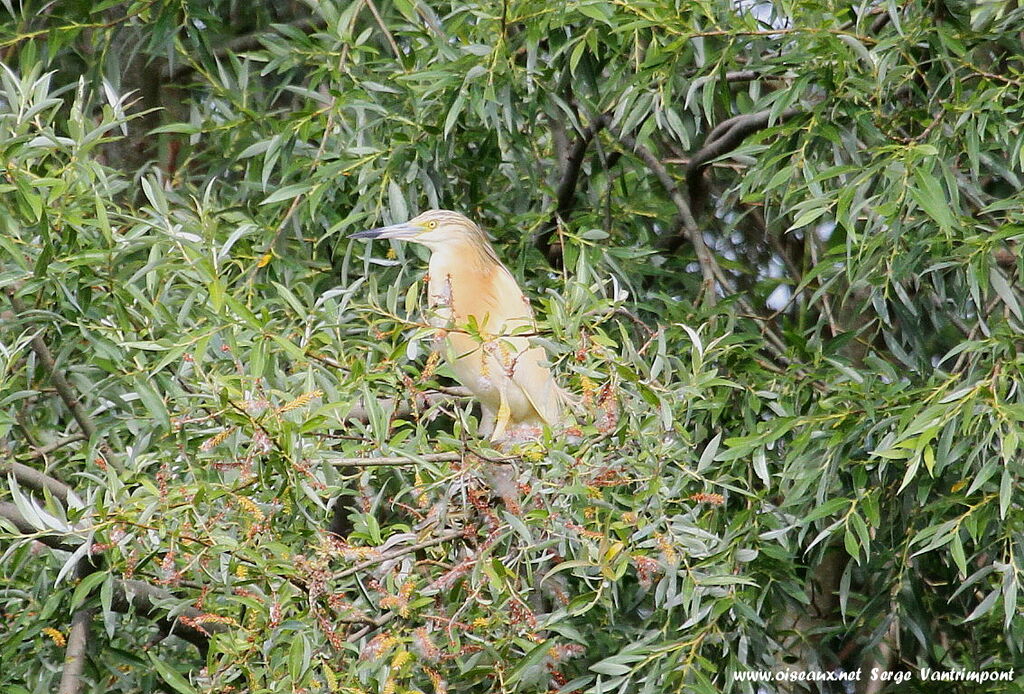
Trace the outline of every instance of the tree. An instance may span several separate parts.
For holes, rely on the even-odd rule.
[[[3,679],[11,691],[185,691],[845,691],[843,682],[784,682],[782,672],[862,673],[857,692],[927,690],[921,668],[1002,673],[1021,664],[1022,474],[1021,280],[1024,12],[1013,3],[764,3],[572,2],[437,3],[375,0],[245,6],[232,2],[45,3],[4,3],[0,105],[0,283],[6,300],[0,332],[0,462],[9,481],[3,499]],[[415,248],[348,242],[346,234],[433,207],[459,209],[493,231],[498,251],[541,309],[541,339],[561,380],[584,403],[573,436],[554,436],[511,457],[476,438],[474,407],[430,350],[431,332],[419,322],[424,265]],[[495,463],[517,470],[521,499],[495,499],[480,478]],[[335,499],[343,510],[342,539],[324,531]],[[911,685],[870,679],[871,670],[914,678]],[[778,678],[759,685],[736,676],[756,670]]]

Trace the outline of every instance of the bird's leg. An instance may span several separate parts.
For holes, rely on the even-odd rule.
[[[498,441],[503,438],[511,418],[511,410],[509,406],[504,388],[499,386],[499,407],[496,418],[494,430],[490,437],[492,441]]]
[[[482,438],[490,439],[495,428],[495,412],[485,404],[481,403],[481,416],[478,428],[478,435]]]

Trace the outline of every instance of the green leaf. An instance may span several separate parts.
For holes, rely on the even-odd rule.
[[[147,652],[150,661],[163,681],[182,694],[198,694],[197,690],[193,687],[183,675],[158,658],[151,652]]]
[[[919,167],[914,173],[914,178],[916,185],[911,185],[910,190],[911,195],[917,204],[924,210],[926,214],[939,224],[941,230],[947,233],[951,230],[955,222],[939,180]]]
[[[169,133],[182,134],[197,134],[203,131],[198,126],[188,123],[172,123],[157,127],[149,131],[150,135]]]
[[[158,421],[165,430],[170,430],[170,417],[165,403],[163,399],[152,385],[148,378],[138,377],[134,381],[134,388],[152,418]]]
[[[550,640],[545,640],[535,646],[521,659],[515,665],[509,673],[505,681],[509,686],[513,686],[520,681],[527,672],[533,668],[537,667],[546,657],[551,648]]]
[[[79,582],[72,595],[71,604],[71,609],[75,609],[82,605],[93,592],[99,584],[108,578],[109,574],[105,571],[98,571],[88,575]]]
[[[466,99],[466,90],[464,89],[458,93],[449,110],[445,119],[442,134],[444,138],[447,138],[458,119],[465,105]]]
[[[581,14],[591,19],[599,21],[608,26],[614,26],[609,20],[609,13],[606,3],[602,2],[583,2],[575,4],[575,9]]]
[[[313,188],[312,183],[300,183],[286,186],[276,190],[259,203],[261,205],[266,205],[288,200],[304,194]]]
[[[1016,293],[1004,277],[998,266],[993,265],[990,270],[990,280],[993,288],[1002,301],[1018,320],[1023,319],[1020,305]]]
[[[972,621],[981,617],[988,613],[994,606],[1001,592],[1000,589],[994,589],[988,594],[964,620],[965,623]]]

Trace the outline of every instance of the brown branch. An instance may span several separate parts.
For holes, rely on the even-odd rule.
[[[883,12],[873,20],[869,31],[873,34],[879,33],[891,20],[891,15],[887,12]]]
[[[753,81],[760,78],[762,75],[755,70],[748,69],[746,70],[730,71],[725,73],[723,80],[730,83]]]
[[[1018,260],[1016,250],[1016,245],[1012,248],[998,248],[994,253],[994,259],[999,267],[1005,269],[1015,268]]]
[[[19,535],[28,536],[54,549],[63,551],[72,552],[77,548],[73,545],[67,544],[62,541],[60,534],[53,530],[39,530],[25,519],[15,504],[8,502],[0,502],[0,518],[5,519],[13,525]]]
[[[90,608],[76,610],[73,616],[65,652],[64,664],[58,694],[77,694],[81,688],[86,652],[89,640],[89,632],[95,609]]]
[[[725,292],[733,295],[734,289],[731,283],[706,245],[688,204],[661,161],[652,153],[626,134],[618,134],[618,139],[626,147],[633,150],[647,165],[660,181],[677,208],[679,215],[677,222],[678,231],[667,238],[666,243],[671,244],[684,234],[693,244],[702,273],[705,299],[710,303],[715,303],[714,284],[716,280]],[[786,344],[771,328],[770,321],[759,314],[745,297],[739,296],[736,303],[754,320],[760,324],[769,350],[781,361],[792,368],[792,361],[785,356]],[[796,373],[806,374],[802,369],[795,368]],[[814,382],[816,389],[821,384]]]
[[[772,122],[770,109],[755,113],[739,115],[728,119],[719,124],[709,132],[701,149],[693,155],[685,171],[690,203],[694,209],[701,209],[706,202],[707,192],[703,175],[705,170],[711,161],[737,148],[748,135],[767,128]],[[778,115],[774,122],[780,124],[804,111],[792,107]]]
[[[207,647],[210,635],[226,631],[230,625],[212,621],[208,622],[203,621],[204,613],[193,607],[187,607],[180,611],[176,618],[169,618],[165,610],[156,604],[162,601],[176,598],[173,594],[166,590],[138,580],[116,580],[112,594],[111,609],[118,613],[133,612],[156,622],[163,634],[177,636],[197,647],[204,654]],[[191,624],[187,624],[178,617],[183,617]],[[200,624],[202,629],[198,628],[192,624]]]
[[[213,52],[213,57],[219,60],[231,55],[260,48],[265,37],[277,35],[277,31],[261,31],[237,37]],[[326,26],[325,20],[319,16],[313,16],[292,22],[286,25],[298,30],[306,34],[312,34]],[[175,82],[187,77],[197,70],[196,64],[190,62],[169,70],[166,76],[167,81]]]
[[[371,631],[382,627],[398,616],[394,611],[388,613],[356,632],[349,636],[346,640],[351,643],[356,642]]]
[[[554,266],[561,262],[561,247],[553,238],[559,226],[572,210],[575,202],[577,186],[586,150],[593,139],[608,123],[610,116],[602,113],[580,132],[579,136],[566,156],[562,175],[555,189],[556,210],[546,226],[546,230],[537,237],[536,246]]]
[[[445,543],[465,536],[470,531],[458,530],[412,545],[385,552],[375,558],[369,559],[333,575],[334,579],[339,580],[387,561],[413,553],[423,549]]]
[[[214,622],[203,625],[201,630],[176,618],[167,617],[165,611],[157,606],[158,602],[176,597],[170,592],[142,581],[118,579],[113,584],[111,610],[121,613],[133,612],[156,622],[164,635],[175,635],[191,643],[205,653],[210,634],[226,630],[227,625]],[[13,503],[0,502],[0,517],[9,520],[21,535],[29,536],[53,549],[73,553],[78,547],[63,542],[60,536],[51,531],[39,531],[25,519]],[[193,607],[186,607],[177,614],[192,623],[201,623],[203,614]]]
[[[428,408],[436,405],[455,401],[469,397],[469,392],[464,389],[453,389],[442,391],[432,391],[415,397],[415,402],[406,399],[390,398],[381,398],[376,401],[379,407],[386,410],[391,407],[395,407],[394,416],[403,417],[410,415],[422,408]],[[367,423],[369,419],[369,409],[364,402],[359,401],[350,409],[345,418]]]
[[[676,207],[678,213],[675,225],[676,231],[666,238],[670,244],[676,239],[685,236],[693,246],[703,278],[702,295],[709,305],[715,305],[715,278],[722,273],[717,268],[717,263],[707,246],[694,218],[689,205],[665,167],[657,156],[626,133],[619,133],[615,135],[620,143],[637,155],[656,176]]]
[[[58,369],[52,354],[41,336],[37,334],[31,340],[31,347],[48,373],[59,395],[70,411],[85,436],[91,439],[96,433],[97,429],[92,419],[84,409],[62,371]],[[12,305],[19,316],[27,313],[28,309],[24,303],[17,295],[15,287],[9,287],[7,291]]]
[[[400,61],[402,54],[393,36],[387,27],[376,6],[373,0],[365,0],[366,3],[379,27],[384,34],[395,58]]]
[[[325,459],[329,464],[339,467],[352,467],[356,468],[386,466],[417,465],[420,461],[433,462],[448,462],[462,460],[463,454],[456,452],[437,453],[420,455],[415,457],[409,456],[398,456],[371,458],[353,458]]]
[[[26,465],[12,461],[0,461],[0,475],[7,474],[12,474],[19,483],[37,492],[48,491],[65,506],[70,496],[75,496],[71,487],[53,477]]]
[[[86,439],[85,435],[81,433],[76,433],[46,445],[33,448],[32,452],[27,456],[33,459],[41,458],[67,445]]]

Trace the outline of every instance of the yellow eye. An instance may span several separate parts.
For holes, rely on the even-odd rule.
[[[437,221],[429,221],[427,225],[428,229],[433,229],[437,228],[438,224]]]

